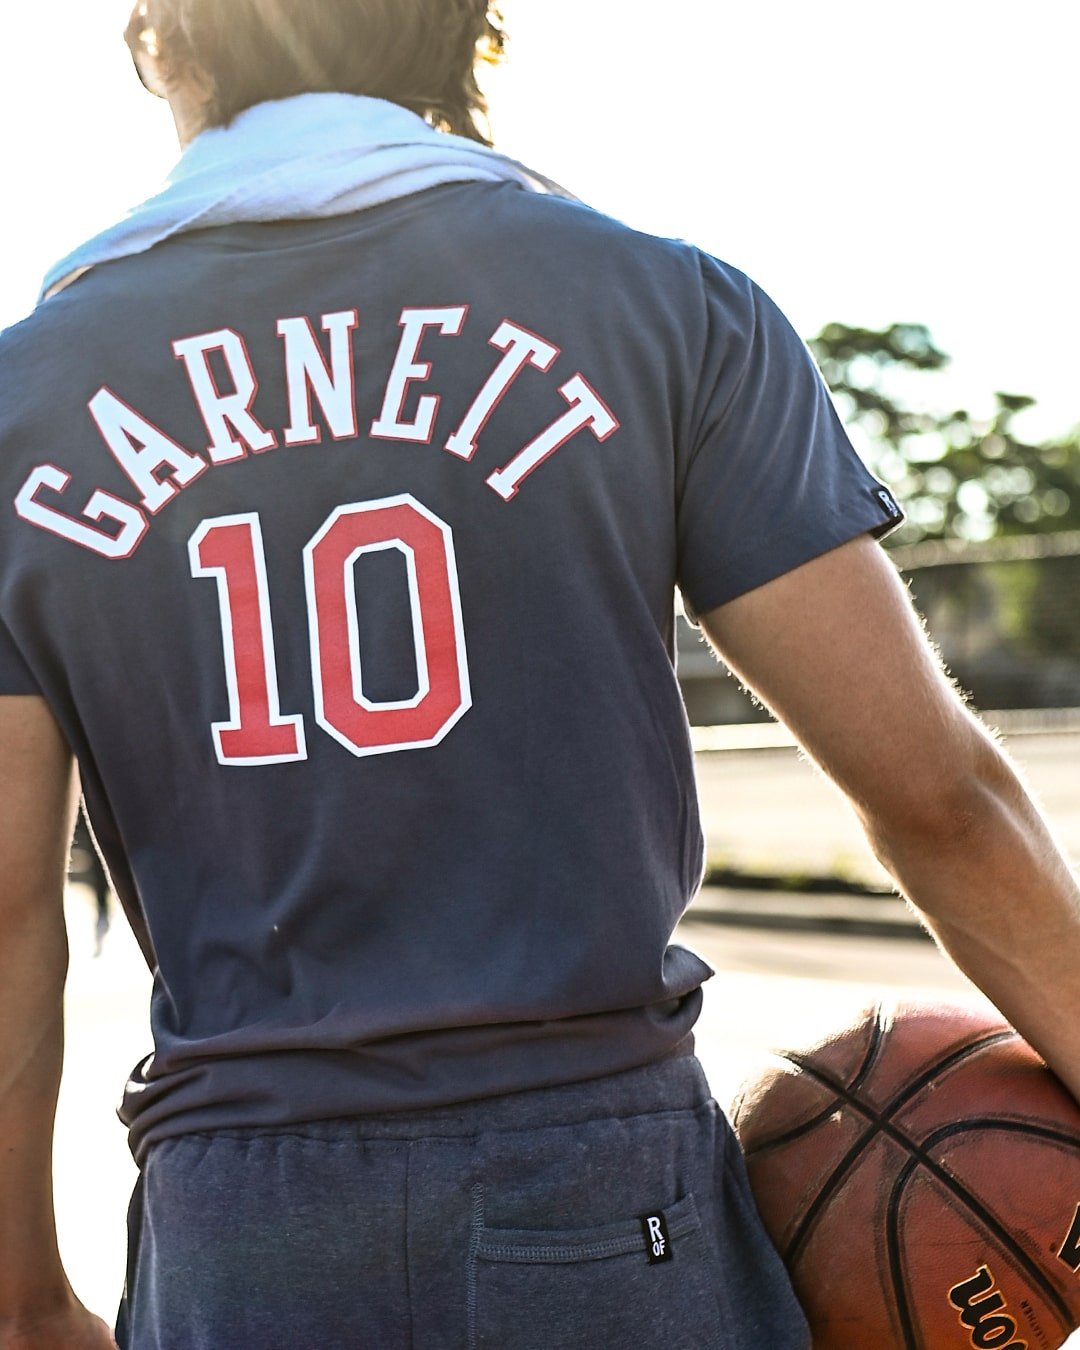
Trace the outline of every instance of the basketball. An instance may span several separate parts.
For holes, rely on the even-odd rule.
[[[1080,1322],[1080,1109],[1039,1058],[1006,1023],[980,1012],[953,1007],[913,1005],[867,1011],[855,1023],[804,1051],[779,1051],[766,1071],[743,1088],[732,1112],[760,1211],[811,1323],[814,1350],[983,1350],[1054,1350]]]

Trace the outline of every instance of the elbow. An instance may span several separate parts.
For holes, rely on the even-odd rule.
[[[917,854],[926,860],[952,857],[978,848],[998,830],[1010,812],[1010,801],[1018,782],[1005,756],[989,738],[980,735],[969,753],[942,760],[907,776],[904,793],[862,811],[868,835],[878,860],[895,875],[898,867]]]

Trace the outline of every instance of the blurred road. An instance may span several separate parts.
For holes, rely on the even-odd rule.
[[[800,876],[836,876],[886,886],[889,880],[871,853],[855,817],[837,790],[792,747],[715,751],[697,754],[697,764],[701,810],[711,864],[748,872]],[[1080,732],[1013,732],[1004,741],[1031,789],[1041,803],[1071,858],[1080,859]]]

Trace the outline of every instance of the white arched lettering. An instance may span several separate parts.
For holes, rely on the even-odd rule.
[[[445,449],[463,459],[471,460],[477,448],[477,438],[498,405],[526,366],[530,364],[544,372],[548,371],[559,354],[559,349],[535,335],[506,320],[488,342],[506,353],[485,384],[457,430],[448,439]]]
[[[93,493],[82,512],[87,519],[96,523],[110,522],[118,527],[115,534],[88,524],[37,499],[43,488],[62,494],[70,482],[70,475],[52,464],[35,467],[14,501],[17,514],[29,523],[109,559],[118,560],[131,556],[146,533],[148,522],[142,512],[134,505],[100,489]]]
[[[104,386],[89,403],[89,410],[112,454],[141,495],[143,506],[152,513],[156,513],[175,496],[178,491],[198,478],[208,466],[204,460],[187,451]]]
[[[418,400],[415,417],[410,421],[403,421],[404,406],[410,385],[427,381],[431,375],[431,363],[418,361],[419,350],[427,329],[436,328],[445,336],[457,336],[461,332],[468,310],[467,306],[451,308],[419,309],[405,309],[399,322],[403,332],[387,385],[381,414],[371,427],[371,435],[376,438],[407,441],[426,444],[431,441],[440,402],[439,396],[425,395]]]
[[[330,337],[330,358],[327,362],[308,317],[300,317],[278,320],[277,331],[284,341],[290,424],[283,433],[286,445],[312,444],[321,441],[321,430],[313,423],[312,398],[318,401],[334,440],[350,439],[357,435],[357,422],[351,334],[358,326],[358,313],[356,309],[322,316],[322,328]]]
[[[258,382],[243,339],[237,332],[227,329],[176,341],[172,344],[175,355],[183,361],[201,414],[210,437],[207,453],[215,465],[243,458],[248,449],[259,454],[278,445],[276,437],[259,423],[251,411],[258,391]],[[218,389],[210,364],[210,353],[219,351],[234,387],[232,393],[224,393]]]

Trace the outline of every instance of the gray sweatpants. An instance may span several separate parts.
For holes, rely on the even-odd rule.
[[[164,1141],[152,1148],[132,1202],[129,1278],[117,1333],[122,1350],[594,1350],[807,1350],[809,1336],[786,1276],[754,1212],[736,1143],[694,1057],[680,1057],[608,1078],[433,1110],[270,1130],[221,1131]]]

